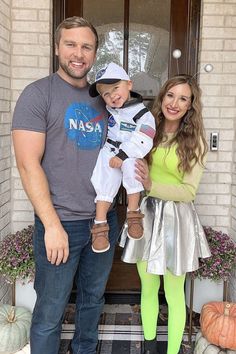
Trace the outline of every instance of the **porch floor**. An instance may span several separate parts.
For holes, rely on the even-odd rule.
[[[103,314],[102,312],[99,328],[99,340],[97,354],[141,354],[143,350],[143,335],[140,317],[140,305],[133,305],[105,304]],[[59,354],[67,354],[68,348],[74,332],[74,324],[75,304],[69,304],[66,311],[61,338],[61,345]],[[158,321],[158,330],[157,337],[159,353],[161,354],[165,354],[167,350],[167,306],[164,304],[160,306],[160,313]],[[194,322],[192,340],[192,345],[188,341],[188,326],[186,326],[180,353],[185,354],[191,354],[193,351],[195,336],[199,329],[199,318],[197,313],[194,318]]]

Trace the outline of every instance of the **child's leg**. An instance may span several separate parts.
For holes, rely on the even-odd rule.
[[[135,211],[139,210],[140,193],[138,191],[137,193],[129,194],[127,195],[128,199],[128,210],[131,211]]]
[[[130,239],[137,240],[141,239],[143,236],[143,224],[142,220],[144,216],[141,212],[139,208],[139,204],[140,194],[139,192],[131,194],[128,194],[128,201],[127,218],[128,230],[127,234]]]
[[[110,158],[114,155],[108,149],[104,147],[100,152],[91,178],[91,181],[95,190],[96,194],[95,202],[97,203],[99,201],[111,203],[113,202],[115,196],[116,196],[121,184],[122,176],[121,170],[116,168],[111,168],[109,165]],[[108,207],[109,209],[110,203],[107,208],[104,203],[104,205],[107,211]],[[102,211],[105,208],[101,208]],[[106,210],[105,213],[106,215]]]
[[[139,206],[140,192],[144,189],[141,183],[136,180],[135,167],[136,158],[128,158],[122,163],[123,181],[123,185],[127,192],[128,198],[127,225],[128,223],[128,234],[127,232],[128,237],[134,240],[140,240],[143,236],[143,227],[142,220],[144,216],[140,211]]]
[[[122,182],[123,185],[126,190],[128,195],[132,195],[138,193],[139,193],[144,190],[144,188],[141,182],[139,182],[136,178],[137,176],[135,171],[136,169],[135,164],[137,159],[133,158],[127,158],[125,161],[124,159],[121,169],[123,175]]]
[[[147,262],[142,261],[137,262],[137,267],[141,282],[141,313],[142,323],[144,334],[145,340],[152,340],[156,338],[157,325],[157,321],[159,310],[159,304],[158,293],[160,285],[160,276],[152,274],[146,272]]]
[[[164,285],[165,295],[168,305],[168,347],[167,354],[178,354],[182,340],[183,335],[186,321],[186,315],[185,294],[184,289],[185,275],[180,276],[176,276],[168,271],[164,276]]]
[[[107,251],[110,247],[108,236],[109,230],[109,226],[107,222],[107,213],[110,206],[113,200],[119,189],[121,182],[122,175],[120,169],[114,169],[109,167],[109,161],[112,155],[105,146],[100,152],[91,178],[92,183],[96,192],[96,214],[94,224],[91,230],[92,236],[92,247],[93,251],[99,253]]]
[[[107,220],[107,213],[111,204],[112,203],[104,201],[98,200],[97,199],[96,206],[96,212],[95,223],[106,222]]]
[[[107,222],[107,213],[111,203],[109,202],[98,200],[96,204],[96,216],[94,222],[94,224],[91,230],[92,236],[92,247],[93,251],[97,253],[101,253],[106,251],[109,250],[110,246],[108,235],[109,233],[109,226]]]

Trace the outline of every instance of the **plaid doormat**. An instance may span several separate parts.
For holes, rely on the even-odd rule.
[[[99,328],[99,340],[97,354],[141,354],[143,351],[143,335],[140,317],[140,305],[105,305],[103,313],[102,312]],[[61,339],[61,345],[59,354],[66,354],[74,332],[74,325],[75,305],[70,303],[67,308],[65,315]],[[165,354],[167,350],[167,309],[166,305],[161,305],[158,323],[158,330],[157,337],[159,353],[161,354]],[[199,328],[199,318],[194,318],[194,323],[192,340],[192,345],[189,344],[188,339],[188,327],[186,326],[180,353],[184,354],[188,354],[192,353],[195,335]]]

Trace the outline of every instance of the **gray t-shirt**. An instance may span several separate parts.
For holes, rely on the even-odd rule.
[[[100,97],[94,98],[89,97],[88,86],[84,88],[76,88],[65,81],[56,73],[39,80],[27,86],[22,93],[17,102],[14,113],[12,127],[13,130],[28,130],[45,133],[46,135],[45,150],[42,162],[42,166],[46,174],[49,184],[52,201],[55,208],[61,220],[64,221],[87,219],[95,216],[95,192],[90,180],[100,148],[104,142],[107,126],[107,113],[103,101]]]

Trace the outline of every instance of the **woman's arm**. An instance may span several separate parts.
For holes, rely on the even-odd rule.
[[[181,184],[178,185],[164,184],[152,182],[152,187],[148,195],[165,200],[170,200],[182,202],[189,202],[194,200],[196,195],[197,190],[200,182],[203,171],[203,167],[197,163],[193,168],[190,173],[185,173]]]
[[[171,200],[176,201],[189,202],[195,199],[196,194],[201,178],[204,168],[198,163],[195,165],[190,173],[185,173],[181,184],[177,185],[171,184],[165,184],[152,181],[149,174],[147,162],[144,160],[137,160],[136,168],[137,179],[141,182],[148,193],[148,195],[154,197],[159,198],[165,200]]]

